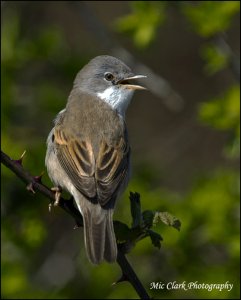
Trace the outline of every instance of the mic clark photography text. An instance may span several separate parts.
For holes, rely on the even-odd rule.
[[[233,284],[229,283],[229,281],[228,281],[224,283],[199,283],[198,281],[192,282],[188,282],[184,281],[181,283],[179,283],[175,281],[166,283],[160,282],[151,282],[150,285],[150,289],[160,289],[165,290],[163,289],[172,290],[179,290],[181,289],[185,291],[199,289],[205,289],[209,291],[210,292],[213,290],[217,290],[221,292],[223,290],[231,291],[233,287]]]

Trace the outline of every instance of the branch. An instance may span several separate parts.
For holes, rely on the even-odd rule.
[[[150,299],[150,298],[142,284],[131,266],[128,261],[126,257],[122,251],[121,252],[120,247],[117,248],[119,248],[118,251],[117,261],[121,268],[123,273],[122,278],[118,282],[125,281],[125,280],[130,282],[142,300],[143,299]]]
[[[13,160],[1,150],[1,163],[3,164],[20,178],[23,182],[27,184],[27,189],[32,192],[38,191],[45,196],[50,199],[51,203],[53,203],[55,199],[55,195],[54,192],[41,182],[42,175],[38,176],[33,176],[25,170],[22,166],[22,161],[24,153],[19,160]],[[129,281],[140,297],[142,299],[150,299],[150,298],[135,272],[129,263],[122,250],[122,245],[118,245],[118,252],[117,261],[122,271],[122,276],[116,283],[124,281]],[[83,226],[83,220],[81,215],[79,211],[75,208],[74,204],[73,199],[67,200],[62,197],[60,199],[59,206],[75,219],[77,226]]]
[[[55,195],[53,191],[43,184],[41,182],[41,176],[33,176],[23,169],[22,164],[22,160],[23,156],[18,160],[14,160],[9,157],[2,151],[1,152],[1,163],[2,163],[20,178],[23,182],[27,184],[27,190],[32,191],[34,194],[36,189],[38,191],[44,195],[51,200],[52,204],[55,200]],[[59,206],[63,209],[74,218],[77,224],[77,225],[82,226],[83,224],[83,220],[81,215],[77,209],[75,207],[72,201],[67,200],[61,197],[59,204]]]

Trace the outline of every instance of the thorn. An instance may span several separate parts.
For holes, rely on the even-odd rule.
[[[18,160],[14,160],[14,161],[22,166],[22,162],[24,157],[26,153],[26,151],[25,149],[21,156]]]
[[[35,194],[35,192],[34,187],[32,182],[30,182],[26,187],[26,189],[34,194]]]
[[[21,156],[19,160],[21,160],[22,161],[26,153],[26,151],[25,149]]]
[[[117,284],[121,282],[128,281],[128,278],[127,277],[123,272],[121,276],[116,282],[112,283],[112,286]]]
[[[34,176],[34,180],[39,183],[42,183],[42,176],[43,176],[45,172],[43,170],[39,176]]]

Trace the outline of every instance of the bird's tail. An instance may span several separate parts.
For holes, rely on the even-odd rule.
[[[115,262],[117,257],[117,248],[112,219],[113,213],[113,209],[103,209],[98,203],[94,204],[90,202],[85,200],[87,203],[81,207],[81,210],[84,222],[84,234],[86,251],[89,259],[93,264],[98,264],[104,260],[110,263]]]

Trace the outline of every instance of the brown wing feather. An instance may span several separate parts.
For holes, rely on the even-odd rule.
[[[94,176],[95,161],[92,149],[91,144],[86,141],[78,141],[68,136],[62,129],[57,127],[54,133],[55,137],[55,141],[57,148],[57,157],[61,165],[69,177],[72,181],[75,187],[88,198],[95,198],[97,193],[96,192],[96,184]]]
[[[128,173],[129,159],[129,153],[130,151],[127,145],[127,141],[122,138],[120,138],[119,144],[115,147],[111,147],[107,145],[103,140],[101,144],[99,153],[96,164],[96,175],[98,195],[98,201],[102,206],[106,204],[113,198],[115,198],[119,189],[118,189],[124,180]]]
[[[97,200],[101,206],[114,203],[118,190],[128,173],[129,159],[129,153],[130,153],[126,136],[125,138],[121,137],[118,143],[114,146],[110,146],[104,141],[101,142],[98,153],[98,156],[96,160],[95,159],[91,143],[86,140],[82,141],[77,140],[67,135],[62,128],[57,126],[54,133],[57,152],[57,157],[61,165],[77,189],[82,193],[90,200]]]

